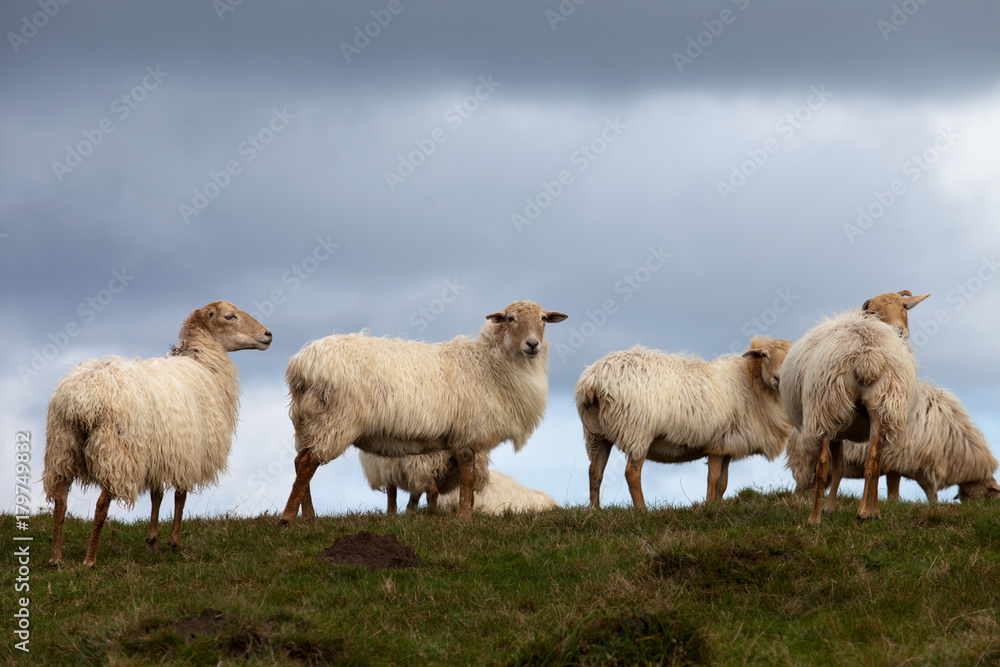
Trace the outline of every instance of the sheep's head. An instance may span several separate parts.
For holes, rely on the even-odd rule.
[[[216,301],[192,313],[181,330],[182,343],[194,327],[202,328],[228,352],[247,349],[267,350],[272,341],[272,333],[247,313],[227,301]]]
[[[864,302],[862,309],[864,313],[874,315],[887,324],[902,332],[902,337],[908,339],[909,335],[907,311],[911,309],[930,295],[912,296],[911,292],[906,289],[897,293],[883,293]]]
[[[506,309],[487,315],[486,319],[496,324],[496,335],[502,338],[502,345],[511,353],[519,353],[529,360],[537,357],[544,348],[544,334],[545,322],[554,323],[564,321],[568,316],[560,312],[544,310],[534,302],[523,300],[510,304]]]
[[[759,379],[765,386],[777,391],[779,390],[781,367],[786,355],[792,344],[790,340],[782,339],[773,340],[769,337],[754,336],[747,351],[742,356],[750,360],[749,367],[754,377]]]
[[[994,478],[988,478],[985,480],[974,482],[968,482],[959,484],[959,490],[957,498],[963,502],[984,498],[1000,498],[1000,486]]]

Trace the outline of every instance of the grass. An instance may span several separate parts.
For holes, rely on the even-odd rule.
[[[746,489],[734,498],[709,506],[658,509],[643,515],[626,508],[558,510],[537,515],[478,516],[465,525],[451,516],[360,514],[320,518],[313,524],[282,531],[275,516],[186,520],[183,551],[150,553],[144,549],[145,524],[107,522],[95,570],[81,566],[90,527],[88,519],[67,519],[63,569],[48,568],[52,515],[31,516],[31,662],[46,664],[380,664],[605,665],[663,664],[1000,665],[1000,507],[995,503],[969,504],[882,503],[882,521],[855,524],[856,498],[845,497],[817,530],[806,525],[807,500],[784,491],[765,495]],[[323,562],[315,555],[339,537],[362,531],[395,532],[400,543],[414,547],[423,564],[416,568],[381,572]],[[14,568],[3,569],[6,628],[13,630]],[[198,618],[206,608],[220,612],[195,635],[178,623]],[[6,630],[0,656],[11,664],[25,659]],[[11,546],[15,527],[12,515],[0,515],[0,536]]]

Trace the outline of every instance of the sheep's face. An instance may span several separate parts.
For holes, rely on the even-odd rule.
[[[272,333],[247,313],[227,301],[217,301],[206,306],[199,310],[198,315],[211,334],[222,346],[228,352],[247,349],[267,350],[272,341]]]
[[[985,480],[976,482],[970,482],[959,484],[958,498],[963,502],[985,498],[1000,498],[1000,486],[994,478],[989,478]]]
[[[781,368],[786,355],[792,344],[789,340],[783,339],[773,340],[768,337],[761,338],[756,336],[752,339],[750,348],[742,356],[753,361],[759,360],[759,371],[755,368],[756,364],[752,362],[751,369],[755,374],[759,372],[759,377],[764,386],[769,387],[775,391],[779,391]]]
[[[503,335],[503,345],[509,352],[522,355],[529,360],[538,356],[544,348],[544,336],[545,322],[556,323],[566,319],[567,315],[554,311],[543,310],[538,304],[526,300],[512,303],[505,310],[490,314],[485,318],[497,325],[497,336]]]
[[[908,339],[909,335],[907,311],[931,295],[912,296],[911,292],[906,289],[897,293],[883,293],[866,301],[862,307],[863,312],[877,317],[882,321],[899,331],[904,339]]]

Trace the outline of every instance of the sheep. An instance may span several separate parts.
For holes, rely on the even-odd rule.
[[[729,461],[761,453],[771,461],[782,452],[791,427],[779,401],[778,390],[782,364],[791,341],[755,336],[744,355],[724,355],[712,361],[678,354],[669,354],[639,346],[607,355],[584,370],[576,384],[575,397],[584,432],[590,467],[590,508],[600,507],[600,485],[613,443],[628,455],[625,476],[635,509],[646,510],[641,485],[641,470],[646,459],[670,464],[709,457],[707,501],[721,499],[727,486]]]
[[[959,499],[964,500],[985,497],[1000,497],[1000,488],[993,476],[999,465],[983,435],[951,391],[921,381],[919,402],[898,448],[884,452],[880,470],[887,475],[888,500],[898,500],[900,475],[914,479],[925,492],[928,502],[936,502],[939,490],[956,483],[959,487]],[[809,447],[799,431],[791,435],[787,448],[788,467],[793,473],[800,491],[812,486],[817,453]],[[867,443],[846,441],[842,444],[845,465],[842,477],[862,478]]]
[[[917,364],[909,345],[907,312],[930,294],[916,297],[905,291],[881,294],[865,302],[861,311],[851,311],[832,318],[826,318],[808,331],[792,347],[785,358],[780,394],[782,403],[793,426],[803,431],[819,454],[816,466],[816,493],[808,524],[815,526],[821,522],[820,507],[830,465],[831,450],[837,475],[843,468],[843,451],[835,442],[844,439],[867,439],[869,443],[865,466],[865,484],[857,521],[879,518],[877,484],[879,473],[880,446],[889,451],[897,446],[905,431],[908,418],[915,406],[918,393]],[[836,490],[833,485],[825,509],[832,512]]]
[[[519,451],[542,418],[548,397],[548,344],[544,337],[545,324],[565,321],[567,314],[545,310],[532,301],[519,301],[489,315],[477,337],[459,336],[447,342],[436,343],[372,337],[362,334],[332,335],[309,343],[291,358],[285,374],[291,397],[289,412],[295,431],[296,477],[280,523],[293,527],[300,507],[304,521],[315,517],[308,485],[318,466],[339,457],[349,445],[386,457],[447,451],[458,460],[461,495],[458,517],[471,520],[476,452],[487,452],[509,439]]]
[[[436,510],[439,496],[459,487],[458,461],[447,450],[428,454],[397,457],[384,457],[361,451],[359,456],[365,476],[372,490],[383,491],[387,493],[387,514],[396,514],[397,487],[410,492],[407,512],[417,509],[422,493],[426,493],[428,509]],[[477,494],[483,490],[488,478],[488,453],[476,453],[474,490]]]
[[[100,536],[112,499],[117,499],[131,509],[140,493],[150,491],[152,507],[146,546],[155,550],[158,540],[158,514],[164,488],[175,488],[175,514],[168,544],[176,550],[181,546],[181,519],[187,492],[216,483],[218,474],[226,468],[239,408],[238,370],[226,352],[248,349],[267,350],[273,334],[249,315],[227,301],[217,301],[191,312],[180,328],[179,340],[167,358],[125,359],[115,356],[84,361],[73,369],[56,385],[48,407],[43,480],[46,497],[54,503],[54,542],[50,565],[62,564],[62,534],[69,488],[74,480],[101,488],[84,565],[94,567]]]
[[[561,507],[550,494],[526,486],[514,478],[495,469],[489,469],[488,479],[482,492],[476,495],[475,510],[487,514],[502,514],[506,512],[525,512],[538,511]],[[459,505],[459,494],[456,489],[440,495],[439,505],[443,510],[455,512]]]

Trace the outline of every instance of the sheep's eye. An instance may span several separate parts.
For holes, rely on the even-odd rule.
[[[507,319],[508,323],[512,324],[516,321],[514,317],[512,316],[508,316]]]
[[[231,321],[238,319],[236,315],[234,314],[229,314],[225,316],[225,319]]]

